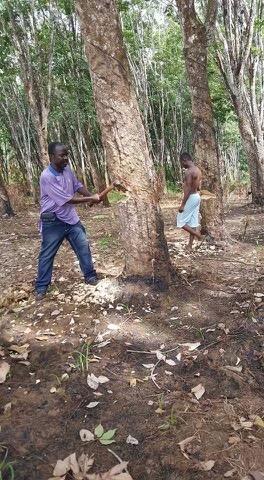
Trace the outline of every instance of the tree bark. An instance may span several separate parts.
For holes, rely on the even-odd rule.
[[[43,166],[47,166],[49,164],[48,147],[47,135],[48,133],[48,121],[49,107],[45,106],[43,101],[38,103],[37,96],[38,98],[38,93],[34,92],[33,83],[32,72],[30,71],[27,78],[24,78],[24,83],[33,121],[34,121],[37,135],[38,142],[39,156],[41,162]],[[40,103],[40,105],[37,104]]]
[[[106,184],[105,177],[102,172],[102,168],[100,168],[104,161],[100,163],[95,153],[95,146],[92,141],[92,138],[89,126],[86,130],[85,139],[86,149],[86,153],[92,179],[95,189],[99,192],[104,190],[106,188]],[[103,199],[103,205],[109,208],[110,204],[107,194]],[[102,155],[103,157],[103,150]]]
[[[97,113],[101,129],[103,146],[105,150],[109,173],[113,179],[118,178],[122,180],[128,191],[128,196],[125,202],[119,204],[118,213],[121,228],[120,233],[124,254],[126,276],[147,280],[167,287],[170,277],[170,263],[167,245],[164,234],[164,227],[157,199],[156,178],[153,162],[149,153],[144,129],[132,81],[127,57],[123,42],[121,27],[115,0],[77,0],[77,8],[86,45],[86,51],[90,67]]]
[[[193,131],[194,157],[202,172],[202,188],[216,195],[214,218],[213,220],[211,211],[210,216],[211,220],[210,233],[220,239],[223,235],[223,204],[222,197],[223,195],[220,174],[219,159],[219,153],[216,138],[213,114],[208,82],[207,53],[208,36],[211,31],[215,13],[213,7],[214,1],[208,0],[208,11],[206,24],[201,23],[195,11],[194,0],[176,0],[177,5],[181,16],[184,39],[184,47],[186,68],[192,105]]]
[[[0,200],[2,201],[3,207],[3,214],[9,217],[14,216],[14,212],[11,204],[7,189],[6,188],[2,174],[0,169]]]
[[[252,202],[257,205],[264,205],[264,143],[263,139],[257,139],[252,132],[252,128],[248,119],[245,112],[242,109],[238,108],[236,109],[237,113],[239,122],[239,127],[243,146],[246,154],[249,167],[250,179],[251,186]]]

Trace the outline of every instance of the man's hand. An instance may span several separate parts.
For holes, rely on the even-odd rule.
[[[92,204],[90,205],[98,203],[102,200],[101,199],[99,194],[94,194],[90,196],[89,199],[88,203]]]
[[[182,205],[180,206],[178,211],[180,212],[178,213],[182,213],[184,210],[184,205]]]

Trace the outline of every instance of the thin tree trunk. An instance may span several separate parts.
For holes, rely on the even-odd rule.
[[[193,133],[194,154],[196,162],[202,171],[202,188],[210,192],[215,194],[216,198],[214,205],[214,215],[210,215],[210,225],[202,225],[208,229],[215,237],[220,238],[223,236],[223,215],[222,190],[219,163],[219,153],[216,138],[211,100],[209,91],[207,61],[207,51],[209,20],[207,25],[202,24],[195,11],[194,0],[176,0],[177,5],[181,15],[184,40],[185,61],[192,105]],[[208,14],[213,2],[208,0]]]
[[[230,94],[238,119],[242,143],[247,157],[251,182],[252,202],[257,204],[264,205],[264,85],[264,63],[263,59],[264,47],[262,29],[256,24],[264,21],[264,5],[262,0],[252,0],[248,3],[244,0],[221,0],[221,24],[218,24],[217,33],[217,59],[218,65]]]
[[[2,174],[0,169],[0,200],[2,201],[3,207],[3,214],[9,217],[14,216],[14,212],[11,204],[7,189],[6,188]]]
[[[106,186],[106,182],[104,173],[102,173],[102,166],[104,163],[104,161],[100,162],[100,157],[95,152],[95,146],[93,143],[92,138],[89,125],[86,129],[84,140],[87,160],[89,165],[90,175],[91,175],[93,184],[97,192],[105,190]],[[103,205],[108,208],[110,204],[107,194],[103,199]],[[102,156],[103,158],[103,151]]]
[[[252,203],[259,205],[264,205],[264,145],[263,141],[258,141],[256,137],[252,134],[252,130],[248,120],[244,111],[239,112],[238,110],[238,115],[239,125],[241,136],[243,146],[246,154],[249,167],[250,179],[251,185]]]
[[[119,217],[120,235],[125,257],[125,273],[127,277],[146,279],[155,283],[167,286],[170,278],[170,263],[161,214],[157,201],[156,178],[154,167],[148,150],[145,133],[134,89],[132,84],[128,61],[123,42],[120,23],[115,0],[77,0],[77,9],[80,17],[93,84],[96,109],[101,128],[103,146],[105,150],[109,173],[114,178],[122,179],[129,192],[127,200],[119,205],[118,213]]]

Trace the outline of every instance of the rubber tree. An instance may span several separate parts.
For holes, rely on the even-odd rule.
[[[9,217],[10,217],[14,216],[14,212],[11,203],[4,179],[2,172],[2,155],[0,151],[0,200],[2,204],[2,208],[3,214]]]
[[[123,181],[128,193],[125,201],[119,204],[118,215],[121,242],[124,253],[125,267],[124,272],[128,278],[145,279],[164,286],[168,285],[170,277],[170,262],[167,245],[164,234],[164,227],[159,204],[159,193],[157,187],[155,170],[148,148],[143,124],[133,85],[127,56],[123,41],[121,26],[117,6],[115,0],[77,0],[76,3],[86,47],[86,52],[90,68],[97,114],[101,129],[103,147],[105,151],[108,170],[112,179],[117,178]]]
[[[207,195],[207,200],[204,204],[202,212],[207,219],[207,225],[203,225],[216,237],[221,238],[223,235],[223,196],[220,173],[219,152],[216,137],[212,105],[209,88],[208,77],[208,45],[215,27],[218,0],[208,0],[206,6],[205,18],[202,23],[196,9],[194,0],[176,0],[176,4],[180,15],[182,26],[184,41],[184,47],[185,61],[192,106],[193,138],[194,157],[198,165],[202,171],[202,188],[215,195],[213,196]]]

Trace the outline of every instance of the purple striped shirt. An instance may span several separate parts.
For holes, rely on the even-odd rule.
[[[81,187],[83,187],[82,183],[78,181],[71,169],[67,165],[62,172],[57,172],[51,165],[42,172],[40,179],[40,213],[49,212],[55,213],[58,219],[66,223],[73,225],[79,222],[79,217],[73,204],[67,203]]]

